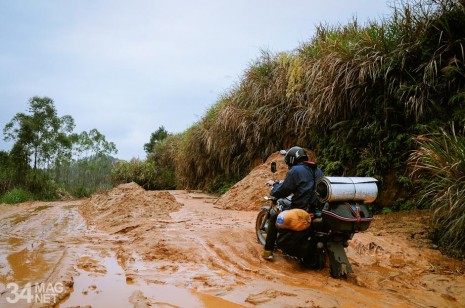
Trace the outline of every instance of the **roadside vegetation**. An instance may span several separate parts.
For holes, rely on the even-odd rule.
[[[453,125],[449,130],[442,129],[438,131],[416,137],[415,141],[418,146],[411,155],[409,161],[411,165],[412,176],[421,188],[418,201],[421,207],[430,208],[434,212],[431,236],[447,253],[459,256],[465,251],[465,243],[464,239],[465,229],[465,137],[462,129],[460,136]]]

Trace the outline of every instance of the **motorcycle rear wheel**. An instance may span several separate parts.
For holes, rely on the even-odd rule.
[[[269,216],[270,216],[268,211],[264,209],[262,209],[258,214],[256,220],[256,227],[255,225],[256,231],[257,239],[260,244],[264,246],[266,242],[267,233],[268,229],[268,222]]]

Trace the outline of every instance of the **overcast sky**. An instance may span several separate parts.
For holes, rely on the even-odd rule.
[[[27,111],[29,99],[34,96],[46,96],[53,99],[59,116],[72,115],[76,124],[75,133],[96,128],[118,147],[118,158],[129,160],[133,158],[146,159],[143,145],[149,141],[151,133],[163,125],[170,133],[182,132],[201,119],[210,106],[239,81],[246,68],[260,55],[260,50],[268,50],[272,52],[291,51],[314,36],[316,26],[322,23],[333,25],[348,23],[355,15],[361,24],[369,20],[379,20],[391,12],[387,0],[204,0],[133,0],[54,0],[0,0],[0,150],[10,150],[13,144],[3,141],[3,127],[18,113]]]

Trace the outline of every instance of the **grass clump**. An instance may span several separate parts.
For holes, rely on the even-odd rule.
[[[433,237],[443,249],[450,251],[458,250],[465,253],[465,244],[463,236],[465,232],[465,138],[463,128],[458,133],[453,127],[449,130],[443,129],[439,132],[419,136],[415,139],[419,146],[410,156],[410,164],[412,168],[412,176],[418,185],[422,187],[421,193],[422,197],[420,201],[423,206],[433,209]]]

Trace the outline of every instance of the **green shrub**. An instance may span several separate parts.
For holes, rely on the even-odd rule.
[[[0,199],[0,203],[14,204],[28,201],[33,200],[33,195],[29,192],[25,190],[21,189],[16,189],[16,188],[7,192],[3,195],[2,195]]]
[[[403,198],[398,198],[390,207],[391,209],[397,211],[403,211],[412,210],[418,207],[414,200],[409,199],[407,200]]]
[[[71,192],[72,196],[76,197],[77,198],[85,198],[90,196],[95,190],[82,185],[81,186],[77,186],[72,189]]]
[[[382,210],[382,214],[389,214],[393,212],[394,211],[390,208],[384,207]]]

